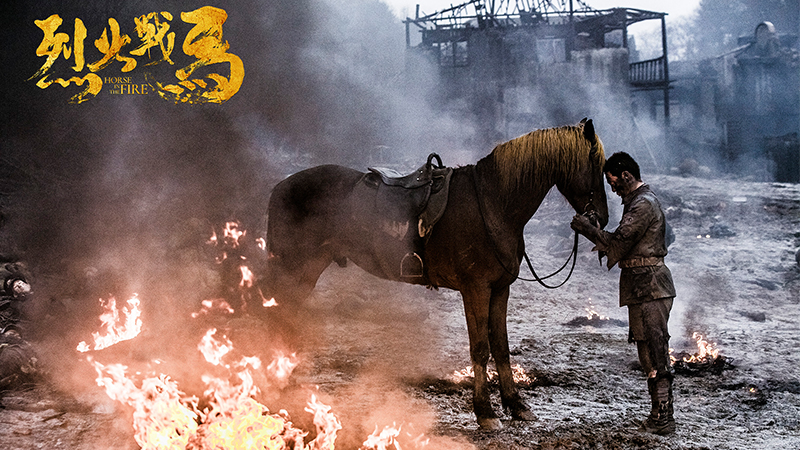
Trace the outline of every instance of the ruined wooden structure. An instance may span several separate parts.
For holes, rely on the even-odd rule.
[[[664,13],[625,8],[594,10],[581,1],[555,2],[544,0],[472,0],[431,14],[422,15],[418,4],[415,17],[404,19],[410,74],[418,66],[416,58],[425,58],[437,67],[439,103],[463,109],[463,117],[472,117],[481,134],[497,140],[514,135],[532,122],[539,126],[571,123],[589,98],[598,85],[603,87],[603,97],[610,93],[628,108],[631,92],[637,90],[661,90],[664,96],[664,118],[669,118],[669,73]],[[628,26],[645,20],[660,20],[662,32],[662,55],[647,61],[630,61],[628,50]]]

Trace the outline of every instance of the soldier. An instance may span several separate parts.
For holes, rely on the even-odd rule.
[[[608,183],[616,194],[622,198],[623,214],[618,228],[613,232],[604,231],[583,215],[577,215],[572,219],[571,227],[594,243],[601,256],[607,256],[607,266],[609,270],[617,263],[620,268],[620,306],[627,306],[629,315],[629,342],[636,342],[640,364],[647,376],[647,381],[652,407],[650,414],[641,425],[640,430],[661,435],[672,434],[676,428],[673,413],[672,373],[669,352],[668,318],[676,294],[670,270],[663,262],[668,250],[665,240],[666,223],[663,211],[657,198],[648,185],[642,182],[638,163],[626,152],[617,152],[607,159],[603,169]]]

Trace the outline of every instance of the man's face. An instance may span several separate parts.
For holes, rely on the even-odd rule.
[[[618,177],[614,176],[609,172],[605,172],[606,181],[609,185],[614,193],[615,193],[620,197],[624,197],[628,193],[629,189],[629,184],[625,180],[625,174],[628,172],[624,172]]]

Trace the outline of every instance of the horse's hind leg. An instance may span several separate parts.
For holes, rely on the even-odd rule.
[[[474,377],[473,407],[479,426],[484,429],[497,430],[502,428],[502,424],[491,406],[487,373],[486,368],[490,355],[489,332],[489,301],[490,291],[488,287],[479,289],[461,289],[464,304],[469,336],[471,358],[473,367]]]
[[[513,379],[513,374],[510,364],[510,356],[506,323],[509,286],[492,292],[489,309],[489,340],[492,354],[498,372],[502,403],[504,407],[511,412],[513,418],[519,420],[535,420],[535,417],[521,397]]]

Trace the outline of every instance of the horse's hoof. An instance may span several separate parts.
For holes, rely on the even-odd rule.
[[[535,421],[539,419],[528,409],[523,409],[525,410],[520,410],[513,413],[512,416],[514,420],[527,421]]]
[[[478,418],[478,424],[482,430],[492,431],[501,430],[503,426],[499,418]]]

